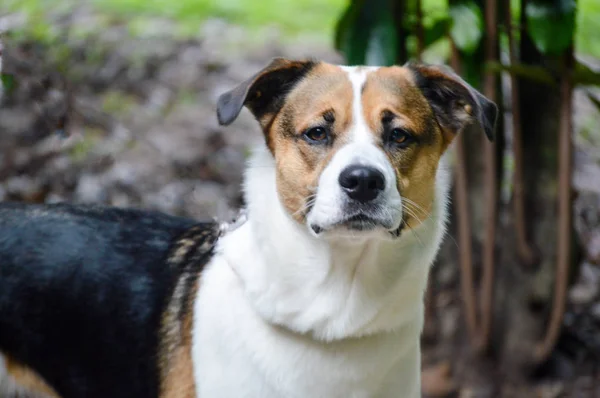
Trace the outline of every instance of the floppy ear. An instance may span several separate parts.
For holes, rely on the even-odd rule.
[[[282,58],[274,58],[269,65],[230,91],[223,94],[219,97],[217,105],[217,115],[220,125],[227,125],[233,122],[240,113],[243,106],[247,106],[264,128],[268,126],[282,106],[286,96],[298,81],[302,79],[314,66],[316,62],[308,61],[293,61]]]
[[[444,67],[418,64],[408,64],[407,66],[414,72],[416,83],[429,103],[439,123],[442,128],[455,134],[474,124],[479,126],[490,141],[494,140],[495,130],[498,113],[498,109],[495,103],[489,100],[448,68]]]

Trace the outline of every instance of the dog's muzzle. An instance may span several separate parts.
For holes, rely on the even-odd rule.
[[[341,171],[337,180],[342,196],[342,202],[343,216],[331,223],[324,225],[314,223],[309,226],[316,235],[326,230],[340,228],[357,232],[366,232],[378,229],[387,230],[392,237],[399,236],[403,224],[398,225],[396,221],[391,217],[392,212],[387,207],[384,193],[386,188],[386,179],[383,173],[375,167],[357,164],[348,166]]]

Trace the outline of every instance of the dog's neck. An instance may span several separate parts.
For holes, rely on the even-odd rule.
[[[399,329],[404,325],[418,323],[420,331],[423,314],[423,295],[430,266],[437,252],[444,232],[446,215],[447,177],[444,170],[438,171],[434,209],[430,217],[414,230],[405,230],[399,238],[387,240],[368,238],[361,240],[346,238],[334,240],[319,239],[310,234],[307,227],[298,223],[286,212],[279,199],[276,187],[276,164],[268,150],[259,149],[254,153],[246,174],[245,190],[247,205],[247,221],[238,228],[226,234],[220,242],[219,250],[240,279],[248,298],[258,313],[266,320],[297,332],[309,334],[318,339],[328,341],[362,336]]]

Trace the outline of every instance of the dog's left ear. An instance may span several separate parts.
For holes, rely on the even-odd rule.
[[[283,105],[286,96],[290,91],[316,64],[312,61],[294,61],[276,57],[269,65],[230,91],[223,94],[219,97],[217,105],[217,115],[220,125],[227,125],[233,122],[240,113],[243,106],[247,106],[264,128],[276,114]]]
[[[413,71],[416,83],[429,103],[441,127],[455,135],[474,123],[479,126],[490,141],[494,140],[498,109],[495,103],[489,100],[449,69],[443,67],[418,64],[408,64],[407,67]]]

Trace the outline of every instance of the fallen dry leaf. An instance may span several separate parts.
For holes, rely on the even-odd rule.
[[[451,366],[449,361],[443,361],[423,369],[421,374],[422,380],[422,393],[426,396],[434,398],[445,397],[455,392],[457,388],[456,383],[452,380],[451,371]]]

